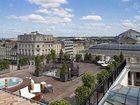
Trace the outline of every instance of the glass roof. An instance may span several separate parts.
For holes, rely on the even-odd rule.
[[[89,48],[90,49],[97,49],[110,50],[122,50],[135,51],[140,51],[140,44],[136,44],[132,45],[128,44],[111,44],[106,43],[102,44],[98,44]]]
[[[126,87],[121,85],[118,85],[112,89],[109,93],[107,98],[104,104],[105,105],[140,105],[140,88],[138,87],[134,87],[130,86]]]

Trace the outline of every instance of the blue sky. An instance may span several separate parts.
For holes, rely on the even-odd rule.
[[[140,31],[140,0],[0,0],[0,38],[17,37],[17,35],[25,33],[28,33],[32,31],[38,31],[42,33],[48,34],[52,34],[55,36],[110,36],[115,36],[124,31],[131,28],[132,29],[136,29],[134,30]]]

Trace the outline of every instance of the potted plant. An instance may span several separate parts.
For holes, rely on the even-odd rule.
[[[42,73],[43,67],[42,60],[40,56],[36,56],[35,61],[35,68],[36,66],[35,72],[35,74],[38,78]]]
[[[62,66],[60,73],[60,79],[62,82],[66,82],[68,79],[68,68],[65,62]]]
[[[107,78],[109,74],[108,71],[103,69],[99,74],[98,72],[96,79],[97,77],[98,83],[99,84]],[[104,86],[101,86],[99,90],[97,91],[103,92],[104,90]]]

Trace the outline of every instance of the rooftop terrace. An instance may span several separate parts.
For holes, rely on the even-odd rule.
[[[21,97],[19,97],[15,95],[5,92],[1,90],[0,91],[0,105],[39,105],[39,104],[31,102],[30,100],[27,100]]]

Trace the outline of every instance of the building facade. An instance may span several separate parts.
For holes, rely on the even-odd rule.
[[[17,55],[16,57],[17,53],[17,42],[12,40],[3,40],[0,45],[0,59],[4,59],[15,60],[17,59]]]
[[[59,43],[55,43],[53,35],[47,35],[41,34],[36,31],[37,32],[32,32],[29,34],[19,35],[18,38],[18,45],[17,43],[18,49],[18,54],[20,55],[24,55],[32,57],[33,56],[42,55],[46,55],[50,53],[51,49],[54,49],[56,52],[56,54],[59,54],[61,48],[61,44]]]
[[[73,56],[73,51],[74,47],[73,49],[74,45],[73,41],[65,40],[66,41],[61,41],[62,47],[62,48],[64,52],[65,53],[69,55],[70,55],[71,59]]]
[[[83,52],[84,48],[84,45],[82,44],[76,44],[78,43],[74,44],[73,49],[73,56],[75,57],[76,54],[80,54],[82,50]]]

